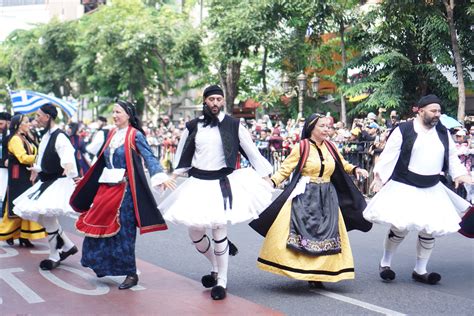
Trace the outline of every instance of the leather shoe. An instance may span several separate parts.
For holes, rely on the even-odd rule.
[[[6,241],[8,245],[13,246],[14,244],[14,239],[12,238],[8,239]]]
[[[308,281],[308,284],[309,288],[314,289],[320,289],[324,288],[324,286],[322,282],[320,281]]]
[[[434,272],[422,274],[418,274],[417,272],[413,271],[412,276],[412,278],[416,281],[427,284],[433,285],[437,283],[441,280],[441,275],[437,273]]]
[[[31,248],[35,247],[35,245],[30,242],[31,241],[25,238],[19,238],[19,243],[20,247]]]
[[[61,252],[59,253],[60,259],[61,262],[70,256],[76,254],[78,252],[78,248],[75,246],[72,247],[72,248],[67,251]]]
[[[212,299],[217,300],[221,300],[225,298],[226,296],[226,289],[223,287],[219,285],[215,286],[214,286],[211,291],[211,295]]]
[[[128,289],[132,287],[137,285],[139,279],[137,274],[133,274],[135,275],[128,275],[123,282],[119,285],[118,289],[121,290]]]
[[[394,280],[396,275],[394,271],[388,266],[383,266],[385,267],[380,266],[379,269],[379,274],[381,278],[385,281],[390,281]]]
[[[60,265],[60,261],[54,261],[49,259],[45,259],[40,262],[40,265],[39,265],[42,270],[52,270],[56,268]]]

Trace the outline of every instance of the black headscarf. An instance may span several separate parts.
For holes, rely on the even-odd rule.
[[[305,121],[305,123],[302,131],[301,138],[302,139],[310,138],[311,137],[311,133],[319,119],[322,117],[324,117],[324,115],[317,113],[312,113]]]
[[[122,100],[117,100],[116,103],[117,104],[123,108],[128,115],[129,117],[129,121],[130,125],[138,130],[144,135],[145,135],[141,122],[137,114],[136,107],[131,102]]]
[[[437,104],[441,105],[441,101],[437,96],[433,94],[431,94],[421,97],[417,104],[418,107],[421,108],[430,104],[436,103]]]
[[[69,122],[69,128],[71,129],[71,133],[70,137],[71,136],[77,135],[77,133],[79,129],[79,124],[75,122],[71,122],[70,124]]]
[[[209,125],[212,127],[217,126],[219,123],[218,117],[212,113],[212,112],[205,102],[206,98],[212,95],[217,95],[224,96],[224,92],[223,91],[219,86],[215,85],[211,85],[206,88],[203,93],[203,108],[202,113],[204,117],[201,121],[203,122],[203,126],[205,127]]]

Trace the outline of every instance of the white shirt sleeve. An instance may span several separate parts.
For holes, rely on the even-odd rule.
[[[448,134],[449,148],[449,173],[453,179],[463,175],[467,175],[468,173],[467,169],[466,168],[461,162],[458,156],[458,154],[456,146],[452,138]]]
[[[401,146],[403,138],[398,126],[392,133],[388,139],[386,144],[374,168],[374,173],[377,173],[381,179],[383,183],[386,183],[392,174],[394,170],[400,154]]]
[[[99,151],[103,144],[105,140],[105,134],[103,130],[99,130],[94,136],[91,142],[86,147],[86,151],[93,155],[97,156],[99,153]]]
[[[68,164],[73,164],[75,168],[66,176],[73,178],[78,176],[76,163],[75,156],[75,150],[68,138],[62,133],[59,133],[56,140],[55,147],[56,151],[60,158],[60,163],[63,168]]]
[[[175,169],[172,174],[181,175],[187,172],[190,168],[182,168],[176,169],[177,166],[181,158],[184,145],[189,135],[189,131],[188,131],[187,127],[183,132],[179,141],[176,152],[174,157],[173,166]]]
[[[273,168],[269,162],[262,156],[253,142],[250,134],[248,130],[244,126],[240,125],[239,128],[239,135],[240,145],[244,151],[248,158],[250,162],[255,169],[258,174],[263,177],[268,176],[273,172]]]

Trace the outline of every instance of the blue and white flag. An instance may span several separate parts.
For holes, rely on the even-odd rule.
[[[51,96],[37,92],[26,90],[20,90],[16,91],[10,91],[10,95],[13,107],[13,112],[16,113],[26,114],[34,112],[38,110],[41,106],[45,104],[50,103],[58,107],[64,111],[69,117],[73,116],[77,110],[77,104],[73,104],[71,103],[53,96]]]

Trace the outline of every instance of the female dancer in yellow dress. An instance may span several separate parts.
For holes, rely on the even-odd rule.
[[[31,240],[44,238],[46,236],[44,228],[37,223],[29,220],[24,220],[13,213],[13,205],[12,201],[14,200],[25,191],[32,186],[30,179],[31,172],[28,169],[35,161],[37,150],[36,146],[29,136],[30,123],[28,117],[22,114],[18,114],[12,117],[10,128],[10,134],[8,142],[8,185],[5,199],[3,205],[3,219],[0,225],[0,240],[6,240],[9,245],[14,245],[14,239],[19,239],[19,246],[31,247],[35,246],[29,241]]]
[[[291,194],[285,197],[274,217],[268,224],[268,216],[274,204],[265,210],[258,219],[250,224],[258,232],[266,236],[258,260],[258,267],[263,270],[296,279],[309,281],[310,286],[316,287],[321,286],[321,282],[336,282],[341,280],[354,278],[354,264],[348,237],[347,229],[359,229],[367,232],[372,225],[363,219],[362,214],[365,204],[363,197],[344,173],[353,174],[357,177],[367,178],[367,171],[350,164],[338,153],[334,145],[326,140],[330,123],[330,119],[318,114],[312,114],[306,122],[302,135],[302,141],[295,147],[276,173],[271,177],[274,187],[281,184],[293,173],[293,186],[289,184]],[[262,225],[270,228],[263,233],[256,228]],[[342,204],[349,205],[349,209],[341,212]],[[341,178],[345,178],[345,187],[341,188]],[[347,193],[353,196],[348,198]]]

